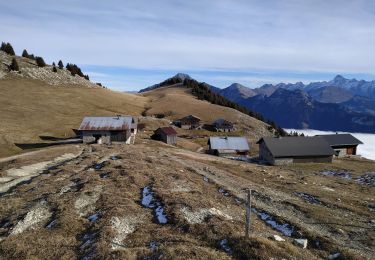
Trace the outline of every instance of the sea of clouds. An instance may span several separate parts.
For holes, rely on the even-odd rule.
[[[375,160],[375,134],[359,133],[349,133],[351,134],[358,139],[363,142],[363,144],[358,146],[357,154],[369,159]],[[288,133],[296,131],[296,132],[301,133],[308,136],[321,135],[327,134],[344,133],[348,133],[346,132],[340,132],[324,131],[309,129],[285,129]]]

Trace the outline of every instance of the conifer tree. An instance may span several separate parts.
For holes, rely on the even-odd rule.
[[[1,50],[5,52],[10,55],[14,56],[15,54],[14,50],[11,44],[9,43],[2,42],[0,49]]]
[[[53,67],[52,71],[56,73],[57,71],[57,69],[55,65],[53,65]]]
[[[38,67],[42,67],[46,66],[46,64],[43,58],[41,57],[37,57],[39,56],[35,57],[36,62],[38,66]]]
[[[10,68],[11,71],[19,71],[19,67],[17,62],[15,58],[14,59],[13,57],[12,62],[9,68]]]
[[[59,69],[63,69],[64,67],[63,63],[60,59],[58,63]]]
[[[22,53],[22,57],[29,58],[29,55],[26,49],[24,49]]]

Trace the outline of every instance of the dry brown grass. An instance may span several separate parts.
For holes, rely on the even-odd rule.
[[[142,96],[148,97],[150,101],[147,105],[148,109],[146,114],[150,115],[161,114],[170,114],[169,119],[178,119],[187,115],[192,114],[199,117],[206,123],[211,123],[218,118],[224,118],[234,123],[239,131],[237,135],[246,134],[252,141],[262,136],[270,135],[266,124],[256,119],[241,113],[239,111],[229,108],[212,104],[206,101],[200,100],[192,96],[191,92],[192,91],[178,84],[170,87],[164,87],[143,93]],[[213,134],[207,131],[205,131],[209,134]]]
[[[15,189],[15,193],[0,197],[0,206],[6,202],[12,207],[0,207],[0,221],[7,217],[14,226],[36,202],[45,200],[57,219],[57,224],[51,231],[44,227],[45,223],[39,225],[33,230],[29,229],[16,236],[8,236],[7,229],[1,230],[1,235],[7,237],[0,244],[0,255],[6,258],[13,256],[21,258],[71,258],[84,256],[87,252],[81,248],[83,234],[89,231],[98,233],[93,243],[94,252],[97,257],[107,259],[157,257],[161,254],[167,259],[209,259],[250,258],[261,259],[273,257],[280,257],[304,259],[315,259],[320,253],[310,249],[301,251],[289,242],[279,243],[266,239],[272,234],[278,233],[253,215],[252,233],[257,237],[249,240],[242,239],[244,223],[244,207],[236,202],[233,196],[223,196],[218,190],[222,185],[215,182],[209,175],[210,182],[205,182],[197,169],[199,161],[192,163],[191,158],[184,156],[190,154],[183,150],[162,145],[157,142],[144,139],[146,143],[129,146],[114,145],[110,147],[93,145],[93,153],[86,152],[76,159],[46,174],[37,177],[29,184],[24,184]],[[160,225],[155,222],[152,209],[145,208],[140,205],[141,189],[148,184],[163,202],[169,221],[168,225]],[[142,220],[135,230],[124,239],[122,248],[114,250],[111,242],[118,232],[111,225],[111,218],[135,216]],[[84,194],[89,195],[93,193],[98,185],[104,186],[91,212],[83,216],[79,216],[74,207],[76,200]],[[214,208],[230,215],[232,219],[217,215],[213,215],[196,224],[191,224],[180,210],[184,207],[195,213],[202,209]],[[205,165],[209,168],[218,167],[226,171],[237,171],[239,181],[246,182],[241,176],[243,168],[238,166],[238,162],[192,153],[191,155],[210,158]],[[101,170],[88,170],[89,166],[114,153],[119,155],[122,159],[115,161],[109,160]],[[78,178],[83,185],[79,191],[72,190],[60,195],[60,189]],[[219,246],[221,239],[227,239],[234,255],[229,255]],[[87,220],[87,216],[99,211],[101,216],[95,224]],[[149,246],[152,241],[157,242],[157,249],[153,252]],[[99,173],[109,173],[109,177],[105,179],[100,178]],[[253,168],[254,173],[258,174],[257,169]],[[253,175],[252,179],[259,178]]]
[[[25,143],[42,142],[38,137],[41,135],[49,135],[59,137],[68,137],[73,135],[72,128],[78,128],[83,117],[88,115],[101,116],[106,116],[118,114],[122,114],[139,115],[143,110],[147,99],[137,95],[121,93],[99,88],[91,88],[73,85],[63,86],[52,86],[38,80],[26,79],[21,78],[19,79],[4,79],[0,80],[0,111],[1,115],[0,134],[0,157],[18,153],[22,151],[13,144],[16,143]]]

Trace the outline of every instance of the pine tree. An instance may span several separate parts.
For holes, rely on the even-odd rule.
[[[14,59],[13,57],[12,62],[9,68],[10,68],[11,71],[19,71],[19,67],[17,62],[15,58]]]
[[[63,69],[64,67],[63,63],[60,59],[58,63],[59,69]]]
[[[55,65],[53,65],[53,67],[52,71],[56,73],[57,71],[57,69]]]
[[[14,50],[11,44],[9,43],[2,42],[0,49],[1,50],[5,52],[10,55],[14,56],[15,54]]]
[[[53,62],[52,65],[53,66],[55,67],[55,65],[56,67],[55,62]]]
[[[38,67],[42,67],[46,66],[46,64],[43,58],[41,57],[37,57],[39,56],[35,57],[36,62],[38,66]]]
[[[26,49],[24,49],[22,53],[22,57],[29,58],[29,55]]]

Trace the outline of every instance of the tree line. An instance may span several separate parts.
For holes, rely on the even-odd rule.
[[[22,53],[22,57],[34,60],[35,61],[37,66],[40,67],[44,67],[47,65],[42,57],[38,56],[36,56],[33,54],[29,54],[27,50],[25,48]],[[67,63],[66,68],[71,74],[73,76],[77,75],[86,79],[87,80],[89,80],[89,76],[84,74],[83,73],[81,69],[75,64],[73,64]],[[1,47],[0,45],[0,50],[12,56],[16,55],[14,50],[11,44],[9,43],[2,42]],[[17,61],[15,57],[13,57],[12,60],[11,64],[9,66],[9,70],[15,71],[19,71],[19,66]],[[62,61],[60,59],[58,63],[58,67],[60,70],[64,69],[64,65]],[[57,72],[57,67],[55,63],[53,61],[52,66],[52,70],[53,72]]]
[[[269,130],[275,129],[277,135],[284,136],[288,135],[283,128],[276,125],[274,121],[266,120],[260,114],[253,111],[251,111],[244,107],[235,103],[220,95],[211,91],[208,86],[204,83],[199,83],[198,81],[191,79],[186,79],[182,82],[184,86],[192,89],[192,93],[200,100],[205,100],[213,104],[227,107],[235,109],[241,112],[257,119],[266,123],[270,125]],[[176,78],[172,78],[174,83],[172,84],[181,83],[181,79]]]

